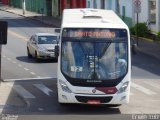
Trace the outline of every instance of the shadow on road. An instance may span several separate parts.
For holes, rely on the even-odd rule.
[[[143,73],[139,73],[139,71],[135,71],[137,70],[133,68],[132,71],[132,73],[135,75],[133,76],[140,75],[143,77],[149,76],[151,72],[153,74],[154,74],[158,77],[160,77],[160,71],[159,67],[160,69],[160,64],[159,60],[154,58],[154,57],[149,56],[140,52],[138,52],[138,54],[132,56],[132,67],[136,67],[142,70],[142,72],[144,71],[148,71]],[[148,75],[146,74],[147,72],[148,74]],[[153,77],[152,75],[151,77]]]
[[[39,64],[40,63],[57,63],[57,61],[53,59],[39,60],[37,63],[34,58],[28,58],[28,56],[18,56],[20,57],[16,57],[16,59],[22,62],[31,63]]]
[[[121,113],[119,108],[117,107],[113,108],[105,106],[98,106],[82,105],[71,104],[66,106],[65,107],[60,105],[59,106],[59,111],[57,111],[57,114],[56,112],[54,113],[51,114],[56,114],[64,115],[68,114],[73,115],[99,115],[114,114],[119,114]]]
[[[34,20],[34,17],[26,17],[28,18],[24,17],[20,17],[22,16],[17,17],[13,16],[14,17],[2,17],[1,20],[4,20],[8,22],[9,23],[9,27],[12,28],[27,27],[33,28],[38,27],[36,28],[41,27],[53,27],[53,26],[45,24],[37,20]]]
[[[22,81],[15,81],[13,85],[11,90],[12,92],[9,94],[8,99],[6,103],[6,105],[11,103],[18,109],[9,109],[11,110],[5,109],[3,112],[3,113],[23,115],[29,115],[27,116],[34,115],[100,115],[119,114],[121,113],[119,107],[111,108],[104,106],[98,106],[84,105],[70,104],[63,106],[58,103],[57,92],[56,81],[47,79],[49,80],[43,79],[45,80],[32,80],[26,81],[28,80]],[[44,95],[39,92],[36,92],[37,89],[34,88],[33,84],[41,84],[39,83],[43,83],[54,91],[51,95],[50,97]],[[22,94],[16,94],[18,93],[14,91],[20,89],[16,86],[20,86],[22,87],[29,92],[35,96],[36,96],[36,98],[28,99],[24,99],[22,96]],[[22,93],[20,90],[19,93]],[[15,93],[13,95],[12,91],[13,92]],[[22,107],[17,107],[20,106]]]

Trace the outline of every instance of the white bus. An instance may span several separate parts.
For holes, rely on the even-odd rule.
[[[107,104],[111,105],[116,106],[129,102],[129,98],[131,77],[131,64],[130,41],[130,37],[129,30],[127,26],[114,12],[109,10],[89,9],[64,9],[60,35],[60,47],[58,65],[57,85],[58,89],[58,99],[59,103],[64,104],[68,103],[91,104]]]

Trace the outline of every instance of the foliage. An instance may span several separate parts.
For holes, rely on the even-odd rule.
[[[149,31],[146,25],[146,23],[139,23],[134,26],[135,35],[137,35],[141,37],[145,37]]]
[[[130,27],[130,31],[131,35],[135,35],[135,32],[134,27]]]
[[[158,32],[157,35],[156,40],[159,41],[160,41],[160,32]]]

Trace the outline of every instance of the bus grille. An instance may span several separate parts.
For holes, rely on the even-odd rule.
[[[99,97],[85,96],[75,96],[77,100],[77,101],[81,102],[86,103],[90,100],[98,100],[102,103],[107,103],[111,101],[113,97],[111,96],[103,97]]]

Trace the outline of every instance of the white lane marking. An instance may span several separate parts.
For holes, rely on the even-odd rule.
[[[33,72],[29,72],[33,75],[37,74]]]
[[[44,109],[42,108],[38,108],[39,111],[44,111]]]
[[[149,81],[144,81],[144,83],[149,85],[154,88],[159,89],[160,89],[160,85]]]
[[[7,60],[11,61],[11,58],[7,58]]]
[[[3,58],[6,58],[5,54],[4,56],[3,54]]]
[[[52,93],[54,92],[43,84],[33,84],[34,86],[44,93],[49,96],[51,96],[50,94],[52,91]]]
[[[35,98],[35,96],[29,92],[20,85],[14,85],[13,88],[20,96],[26,99],[31,98]]]
[[[24,68],[24,70],[28,71],[29,69],[28,68]]]
[[[20,64],[17,65],[20,67],[22,67],[22,65]]]
[[[156,93],[144,87],[139,85],[132,82],[131,84],[131,88],[132,87],[148,95],[156,95]]]
[[[14,62],[13,60],[12,63],[16,64],[15,60]]]

